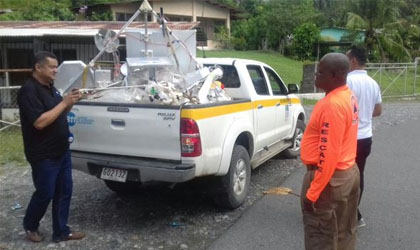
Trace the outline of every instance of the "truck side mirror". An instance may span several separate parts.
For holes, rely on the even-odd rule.
[[[293,84],[288,84],[288,94],[298,93],[299,91],[299,86],[297,84],[291,83]]]

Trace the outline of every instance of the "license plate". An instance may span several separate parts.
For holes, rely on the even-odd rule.
[[[119,169],[109,168],[104,167],[102,170],[101,177],[101,179],[116,181],[121,182],[126,182],[128,171]]]

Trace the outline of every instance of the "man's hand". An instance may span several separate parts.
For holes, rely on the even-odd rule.
[[[314,212],[315,207],[314,204],[316,204],[305,197],[303,199],[303,208],[305,211]]]
[[[67,105],[65,106],[70,107],[74,105],[82,96],[82,95],[78,89],[73,89],[70,93],[63,97],[63,102]]]
[[[380,102],[379,104],[375,104],[373,112],[372,117],[376,117],[381,115],[382,113],[382,105]]]

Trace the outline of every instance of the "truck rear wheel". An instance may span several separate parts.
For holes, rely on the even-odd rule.
[[[218,185],[219,185],[219,192],[215,194],[215,202],[220,206],[225,208],[234,209],[238,207],[243,204],[247,196],[250,184],[251,171],[249,155],[247,151],[243,146],[239,145],[235,145],[233,151],[230,165],[228,173],[224,176],[220,177]]]
[[[297,120],[297,122],[295,132],[293,138],[293,143],[291,147],[289,148],[288,148],[281,153],[284,157],[289,158],[295,158],[299,156],[300,154],[301,147],[301,143],[306,126],[304,122],[301,120]]]
[[[105,183],[108,188],[113,191],[119,194],[134,194],[138,192],[141,185],[141,183],[137,182],[125,182],[127,183],[113,181],[105,180],[104,181]]]

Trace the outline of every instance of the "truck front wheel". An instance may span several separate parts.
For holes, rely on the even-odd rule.
[[[108,188],[113,191],[119,194],[134,194],[138,192],[141,185],[141,183],[135,182],[125,182],[127,183],[113,181],[105,180],[104,181],[105,183]]]
[[[248,191],[250,184],[251,171],[249,155],[247,151],[243,146],[239,145],[234,145],[233,151],[230,165],[228,173],[224,176],[220,177],[219,182],[219,191],[215,196],[215,202],[220,206],[225,208],[234,209],[238,207],[243,204],[247,196]]]
[[[301,120],[297,120],[296,128],[295,131],[292,142],[293,143],[291,147],[289,148],[288,148],[282,152],[282,155],[287,158],[295,158],[299,156],[300,154],[301,147],[301,143],[306,126],[304,122]]]

